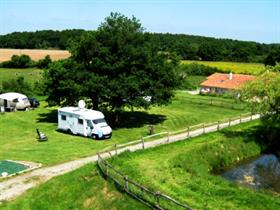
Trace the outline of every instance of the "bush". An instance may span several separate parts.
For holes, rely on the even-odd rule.
[[[48,55],[46,56],[45,57],[45,58],[39,60],[35,65],[37,67],[41,69],[47,69],[52,62],[52,61],[49,55]]]
[[[24,55],[24,54],[19,56],[17,55],[13,55],[10,61],[6,61],[1,64],[1,67],[6,68],[29,68],[32,64],[33,63],[31,59],[28,55]]]
[[[18,77],[17,79],[13,79],[7,80],[2,82],[2,92],[17,92],[22,93],[26,95],[32,95],[33,92],[32,89],[31,85],[27,82],[25,81],[24,77]]]
[[[183,64],[179,67],[179,71],[183,74],[190,76],[191,75],[209,76],[210,75],[217,72],[222,72],[221,70],[215,67],[212,67],[201,64],[195,63],[192,63],[188,64]]]

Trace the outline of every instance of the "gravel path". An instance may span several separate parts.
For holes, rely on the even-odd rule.
[[[42,183],[43,183],[52,178],[69,172],[79,168],[91,162],[96,162],[99,156],[95,155],[89,157],[83,158],[52,166],[42,168],[22,174],[0,182],[0,205],[2,200],[10,200],[14,199],[22,194],[29,189]],[[144,143],[144,149],[149,148],[155,147],[162,144],[166,144],[186,139],[190,137],[194,137],[206,133],[217,131],[218,129],[217,125],[214,125],[192,131],[176,135]],[[135,151],[143,149],[143,144],[139,143],[134,145],[128,146],[117,150],[113,150],[109,152],[101,154],[103,158],[104,158],[116,155],[121,153],[127,150],[131,151]],[[251,117],[246,117],[241,120],[234,120],[229,123],[224,123],[220,124],[219,129],[221,129],[241,123],[260,118],[260,115],[254,115]]]

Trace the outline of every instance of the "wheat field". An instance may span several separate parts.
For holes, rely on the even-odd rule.
[[[70,54],[67,50],[47,50],[29,49],[1,49],[0,47],[0,62],[6,61],[10,60],[13,55],[20,55],[25,54],[30,56],[32,60],[38,61],[38,60],[43,58],[47,55],[50,55],[51,59],[54,60],[58,60],[67,58],[71,55]]]

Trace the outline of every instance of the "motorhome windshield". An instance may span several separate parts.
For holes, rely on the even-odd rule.
[[[107,124],[104,118],[103,119],[99,119],[93,120],[91,121],[95,124],[103,123]]]

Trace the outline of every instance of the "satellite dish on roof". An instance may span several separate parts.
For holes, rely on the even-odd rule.
[[[86,104],[85,105],[85,101],[83,100],[79,100],[78,105],[78,106],[80,109],[84,109]]]

